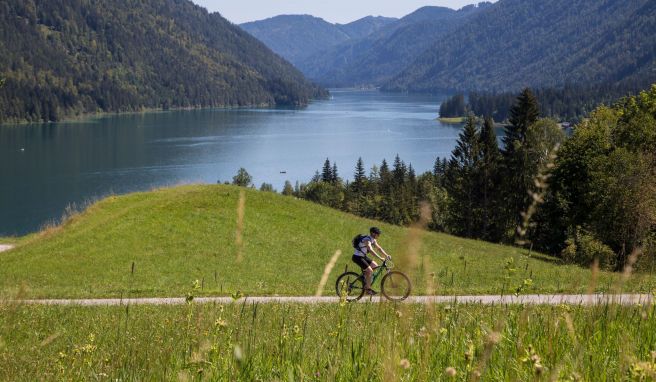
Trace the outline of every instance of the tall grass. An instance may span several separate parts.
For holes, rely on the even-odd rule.
[[[555,306],[406,305],[402,307],[389,303],[305,305],[283,304],[257,304],[197,305],[191,302],[186,306],[74,307],[1,305],[0,346],[0,380],[183,380],[252,381],[256,380],[331,381],[371,381],[392,380],[415,381],[579,380],[583,381],[652,380],[656,377],[656,313],[653,306],[618,307],[607,305],[593,307]]]

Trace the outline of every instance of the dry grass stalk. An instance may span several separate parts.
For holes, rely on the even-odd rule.
[[[560,149],[558,143],[548,154],[547,161],[540,169],[534,179],[534,183],[536,191],[529,191],[531,202],[526,211],[521,213],[522,219],[521,225],[517,226],[515,243],[520,246],[524,246],[530,244],[530,241],[525,238],[531,225],[531,220],[533,216],[537,211],[539,205],[543,203],[548,187],[548,181],[550,176],[549,171],[554,168],[558,150]]]
[[[341,250],[337,250],[330,260],[326,265],[315,295],[317,297],[322,296],[324,288],[328,280],[329,276],[337,261],[341,255]]]
[[[245,190],[240,190],[238,203],[237,210],[237,216],[236,237],[235,241],[237,253],[237,262],[240,263],[243,259],[243,238],[244,220],[246,197]]]

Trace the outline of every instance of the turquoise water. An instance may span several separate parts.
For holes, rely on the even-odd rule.
[[[312,103],[308,108],[297,110],[270,109],[208,110],[179,111],[112,116],[82,122],[0,127],[0,236],[23,234],[37,230],[46,223],[58,220],[68,205],[82,206],[104,196],[185,183],[213,183],[230,180],[240,167],[246,168],[253,177],[256,185],[266,182],[281,190],[285,180],[307,182],[322,165],[327,157],[336,162],[341,177],[350,179],[358,157],[362,157],[368,169],[386,158],[390,163],[397,154],[419,172],[430,170],[436,157],[448,156],[455,145],[460,126],[442,124],[435,120],[440,101],[445,97],[388,94],[371,91],[332,90],[332,99]]]

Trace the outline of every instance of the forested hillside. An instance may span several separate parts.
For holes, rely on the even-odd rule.
[[[469,19],[455,31],[433,42],[432,46],[398,76],[385,85],[384,89],[402,91],[481,90],[492,91],[515,90],[525,86],[540,87],[556,87],[571,83],[638,82],[645,87],[656,79],[656,2],[652,0],[621,1],[615,0],[554,0],[546,2],[541,0],[501,0]]]
[[[352,39],[330,49],[321,51],[298,64],[297,67],[311,79],[328,86],[379,85],[396,75],[415,60],[418,56],[448,33],[464,23],[471,16],[490,6],[490,3],[482,3],[477,6],[467,6],[458,11],[442,7],[423,7],[414,12],[366,37],[358,40]]]
[[[324,95],[324,91],[306,80],[303,75],[257,40],[216,13],[211,14],[188,0],[59,0],[5,0],[0,3],[0,78],[7,80],[0,92],[0,121],[53,121],[83,113],[102,111],[131,111],[146,108],[264,105],[304,105],[313,97]]]
[[[395,21],[397,19],[381,17],[366,17],[347,24],[332,24],[320,18],[307,15],[282,15],[271,18],[239,25],[246,31],[263,42],[274,51],[297,66],[309,57],[346,41],[362,38]]]
[[[420,220],[423,205],[429,206],[432,214],[424,217],[430,229],[487,241],[512,243],[559,256],[565,261],[589,267],[596,262],[601,269],[622,270],[627,263],[638,269],[653,270],[656,263],[656,84],[651,89],[616,101],[612,107],[601,106],[575,127],[572,136],[565,135],[553,119],[540,118],[541,111],[536,97],[530,89],[523,90],[515,99],[508,113],[509,122],[503,129],[503,138],[500,146],[493,120],[468,117],[449,158],[436,158],[433,171],[419,174],[397,155],[392,164],[384,161],[367,172],[361,158],[357,163],[353,172],[341,170],[347,181],[338,176],[338,168],[327,159],[323,167],[308,184],[286,184],[282,194],[292,195],[363,216],[396,224],[412,224]],[[460,95],[453,103],[462,105]]]
[[[624,96],[637,94],[645,88],[638,83],[625,81],[616,83],[582,84],[569,84],[561,88],[540,88],[533,90],[540,107],[542,117],[547,117],[563,122],[579,122],[598,107],[602,105],[610,106]],[[440,106],[440,117],[461,117],[470,113],[482,117],[491,117],[497,122],[507,122],[510,116],[510,111],[519,93],[510,91],[501,93],[487,92],[469,92],[466,103],[463,94],[457,94],[444,101]]]

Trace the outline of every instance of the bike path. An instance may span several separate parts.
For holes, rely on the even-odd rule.
[[[559,305],[563,304],[572,305],[592,305],[615,304],[625,305],[650,304],[655,301],[652,294],[533,294],[531,295],[480,295],[458,296],[410,296],[402,303],[471,304],[500,305]],[[97,299],[55,299],[19,300],[13,302],[25,304],[58,305],[97,306],[154,305],[179,305],[187,303],[186,298],[176,297],[166,298],[119,298]],[[243,303],[295,303],[306,304],[329,303],[339,303],[340,299],[336,297],[325,297],[303,296],[298,297],[286,296],[260,296],[256,297],[244,297],[237,299],[229,297],[195,297],[192,302],[201,304],[214,303],[218,304]],[[381,296],[370,297],[363,297],[359,302],[363,303],[374,302],[387,302],[385,298]]]

